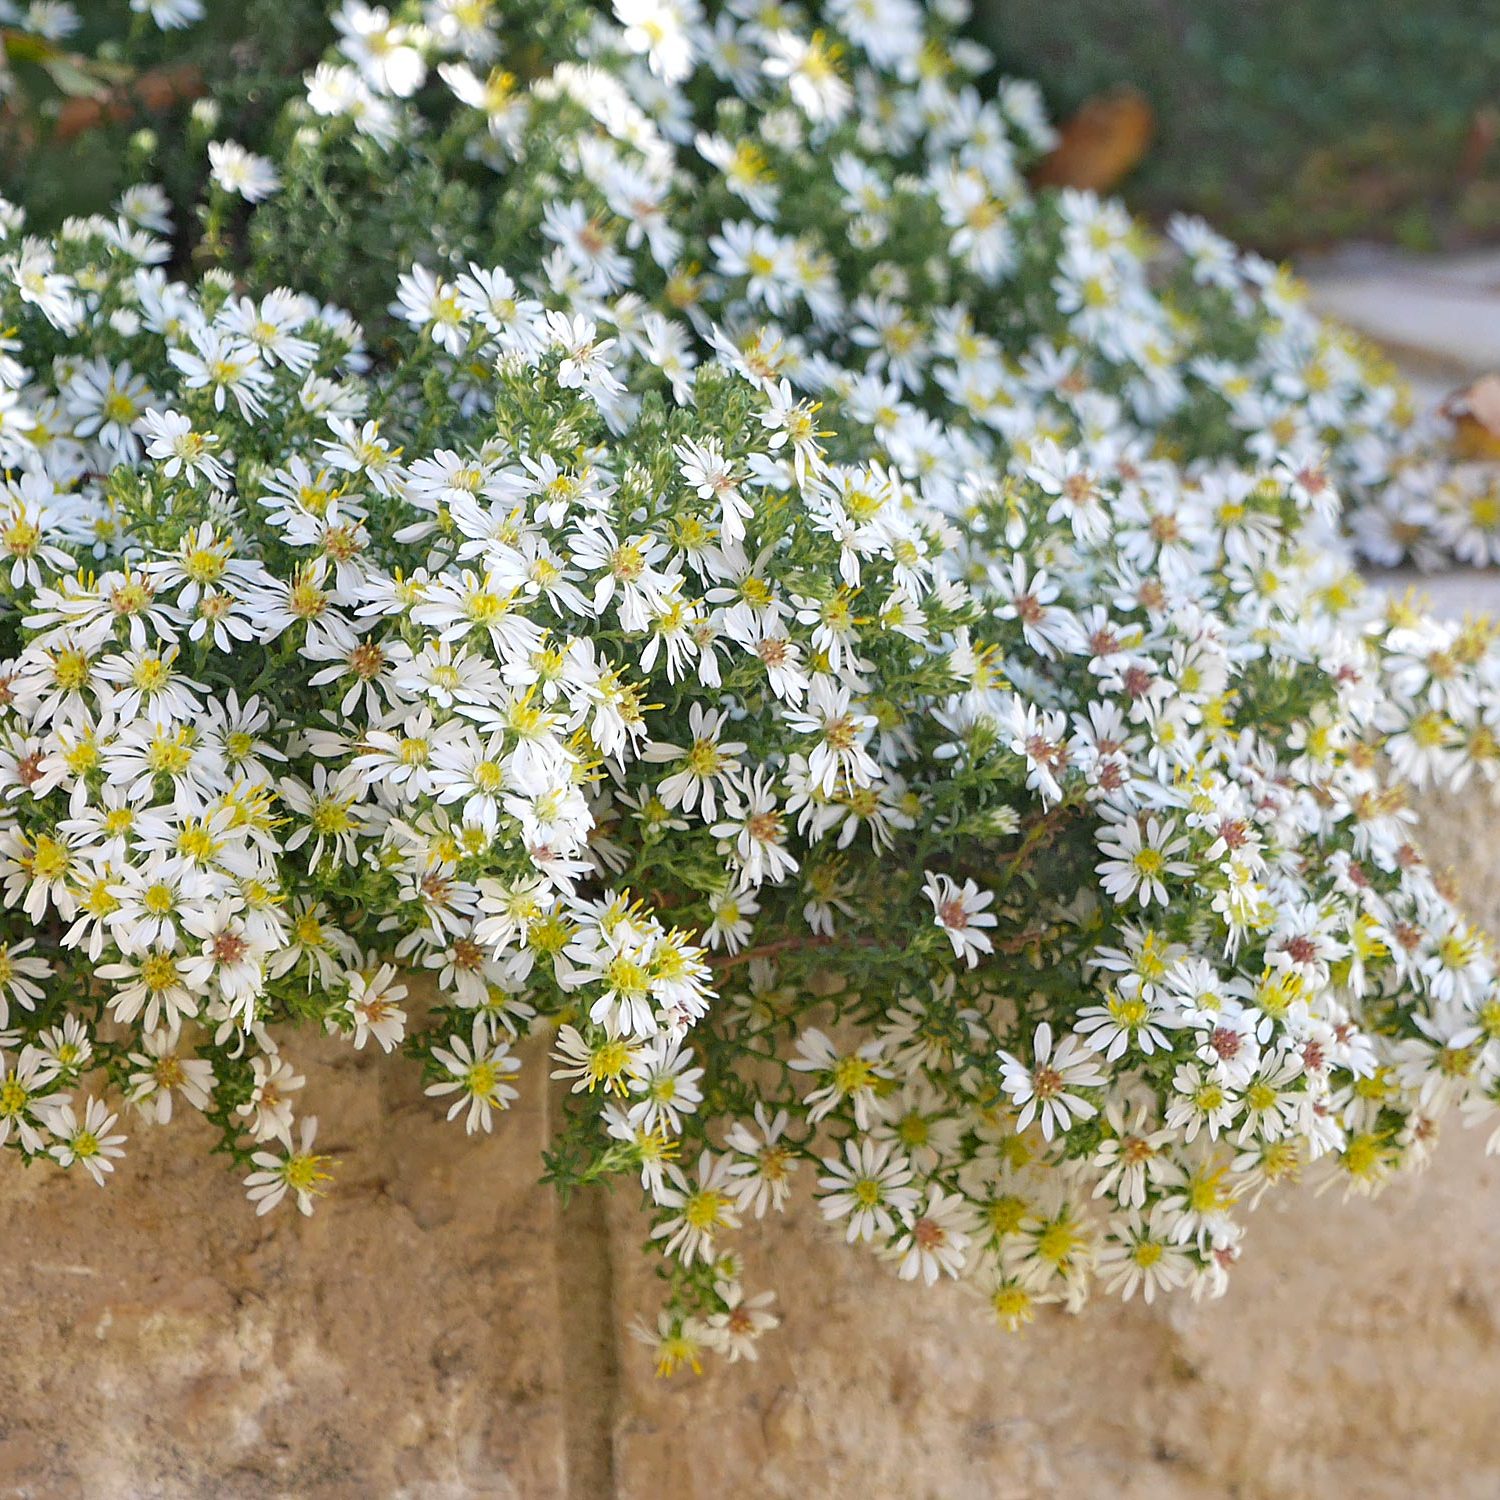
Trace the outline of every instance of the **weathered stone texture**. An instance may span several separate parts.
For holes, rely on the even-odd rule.
[[[321,1116],[320,1146],[341,1158],[338,1196],[306,1220],[288,1206],[256,1219],[237,1178],[205,1153],[211,1134],[197,1118],[153,1130],[131,1122],[127,1157],[108,1188],[45,1168],[0,1170],[0,1350],[0,1496],[29,1500],[249,1497],[529,1500],[563,1493],[554,1197],[537,1183],[545,1104],[532,1091],[503,1121],[503,1135],[474,1142],[421,1095],[415,1069],[396,1060],[352,1054],[345,1044],[299,1041],[294,1055],[307,1074],[307,1107]]]
[[[746,1237],[752,1272],[779,1287],[786,1323],[755,1365],[715,1368],[700,1381],[658,1382],[626,1326],[655,1296],[626,1194],[611,1199],[609,1244],[594,1213],[571,1210],[559,1223],[548,1191],[534,1185],[543,1118],[529,1095],[493,1140],[474,1142],[440,1120],[407,1071],[317,1045],[307,1085],[343,1164],[340,1193],[309,1221],[290,1213],[256,1221],[193,1122],[138,1136],[109,1189],[41,1170],[0,1174],[6,1264],[0,1369],[0,1496],[31,1500],[305,1496],[312,1500],[580,1500],[858,1495],[863,1500],[995,1500],[1069,1493],[1083,1500],[1265,1500],[1314,1495],[1488,1497],[1500,1492],[1500,1426],[1492,1418],[1500,1384],[1500,1162],[1483,1156],[1481,1137],[1457,1132],[1443,1142],[1434,1171],[1373,1204],[1292,1196],[1259,1212],[1230,1298],[1204,1307],[1094,1306],[1082,1319],[1050,1314],[1020,1338],[987,1327],[983,1309],[958,1289],[915,1290],[849,1251],[803,1211],[775,1233]],[[1434,833],[1467,862],[1485,854],[1482,824],[1455,816]],[[599,1347],[612,1293],[619,1361]],[[581,1295],[555,1284],[559,1262]]]
[[[1491,1497],[1500,1493],[1500,1334],[1500,1159],[1484,1157],[1481,1136],[1451,1130],[1430,1172],[1368,1204],[1289,1193],[1256,1213],[1230,1296],[1220,1303],[1149,1308],[1098,1303],[1080,1318],[1048,1313],[1026,1335],[1004,1335],[962,1289],[916,1290],[847,1248],[808,1212],[744,1239],[752,1280],[777,1286],[785,1323],[756,1364],[713,1368],[701,1381],[658,1382],[628,1323],[655,1308],[655,1289],[628,1191],[559,1213],[536,1179],[545,1124],[541,1056],[529,1054],[523,1100],[485,1141],[444,1122],[407,1065],[303,1040],[308,1100],[342,1166],[337,1194],[310,1220],[287,1210],[256,1220],[194,1118],[155,1131],[134,1125],[130,1154],[108,1189],[45,1169],[0,1171],[5,1276],[0,1279],[0,1496],[7,1500],[305,1500],[700,1500],[795,1500],[814,1492],[883,1500],[1002,1500],[1068,1494],[1087,1500]],[[1473,911],[1500,931],[1500,845],[1493,818],[1467,802],[1430,809],[1425,842],[1434,861],[1452,865]]]
[[[617,1494],[631,1500],[667,1495],[737,1500],[792,1500],[816,1492],[875,1500],[1037,1500],[1063,1494],[1086,1500],[1293,1500],[1314,1495],[1379,1500],[1500,1495],[1500,1425],[1493,1420],[1493,1393],[1500,1388],[1500,1297],[1493,1272],[1500,1252],[1500,1162],[1483,1155],[1483,1137],[1458,1132],[1444,1142],[1435,1170],[1378,1201],[1340,1203],[1299,1191],[1257,1213],[1229,1297],[1215,1304],[1123,1307],[1101,1301],[1076,1318],[1055,1312],[1018,1337],[985,1325],[985,1310],[958,1289],[917,1290],[854,1258],[803,1213],[792,1232],[750,1237],[749,1265],[780,1288],[786,1322],[755,1366],[719,1367],[699,1382],[659,1382],[627,1355],[616,1452]],[[621,1320],[652,1290],[638,1270],[620,1277]]]

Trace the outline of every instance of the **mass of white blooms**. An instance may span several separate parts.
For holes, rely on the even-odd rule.
[[[1381,561],[1430,547],[1488,559],[1496,543],[1486,476],[1453,468],[1363,351],[1306,312],[1290,279],[1191,223],[1155,247],[1116,204],[1079,193],[1032,197],[1021,171],[1050,138],[1033,89],[1008,82],[989,100],[968,82],[986,59],[948,34],[955,7],[868,0],[799,8],[619,0],[613,21],[575,4],[508,8],[465,0],[383,10],[347,0],[331,15],[338,40],[268,151],[216,140],[205,162],[204,241],[223,266],[178,280],[163,194],[133,187],[116,213],[35,237],[9,205],[0,224],[0,1145],[106,1180],[132,1131],[200,1110],[261,1211],[311,1207],[332,1178],[298,1062],[299,1028],[324,1030],[421,1072],[435,1109],[479,1135],[528,1087],[567,1093],[547,1175],[565,1188],[620,1174],[639,1181],[666,1303],[643,1332],[662,1370],[752,1356],[778,1316],[735,1232],[808,1197],[835,1233],[914,1281],[962,1280],[980,1316],[1017,1328],[1044,1302],[1223,1291],[1258,1200],[1302,1177],[1368,1193],[1428,1156],[1444,1116],[1489,1117],[1500,1094],[1500,986],[1494,953],[1421,854],[1410,790],[1494,784],[1500,769],[1500,631],[1438,623],[1370,595],[1351,568],[1349,539]],[[337,204],[350,223],[437,172],[458,214],[358,317],[261,277],[270,251]],[[189,23],[192,5],[150,4],[161,25]]]

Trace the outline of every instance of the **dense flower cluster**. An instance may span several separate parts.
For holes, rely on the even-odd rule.
[[[304,197],[336,161],[384,186],[450,157],[483,168],[502,266],[434,220],[431,253],[393,279],[376,359],[350,316],[254,271],[174,280],[164,199],[148,186],[47,240],[0,215],[0,891],[0,1145],[104,1178],[123,1148],[122,1114],[161,1124],[183,1105],[213,1121],[259,1212],[312,1205],[330,1177],[296,1063],[298,1025],[410,1056],[448,1118],[485,1133],[524,1087],[522,1039],[568,1096],[548,1173],[564,1186],[622,1173],[638,1177],[669,1292],[651,1340],[662,1368],[749,1355],[777,1315],[747,1282],[734,1231],[808,1196],[836,1230],[914,1280],[960,1279],[1012,1328],[1042,1303],[1223,1288],[1251,1208],[1271,1186],[1307,1175],[1368,1192],[1427,1156],[1443,1114],[1489,1115],[1500,1092],[1500,987],[1492,951],[1422,860],[1406,789],[1494,781],[1500,769],[1500,637],[1367,599],[1339,533],[1419,500],[1452,517],[1389,392],[1271,269],[1182,224],[1174,261],[1147,260],[1121,211],[1084,195],[1032,200],[1019,173],[1047,130],[1026,87],[986,104],[964,80],[981,62],[907,0],[829,6],[825,32],[790,11],[619,0],[616,23],[549,9],[518,85],[498,6],[438,2],[397,17],[350,0],[334,13],[339,56],[311,76],[306,115],[276,159],[217,141],[204,218],[221,249],[248,203],[251,241],[316,217]]]
[[[947,35],[964,6],[881,0],[827,4],[817,18],[739,0],[705,14],[695,0],[631,0],[611,24],[582,8],[428,5],[400,18],[355,2],[335,13],[339,42],[277,138],[286,190],[250,221],[258,275],[339,292],[360,273],[349,257],[330,263],[328,237],[381,246],[445,275],[477,257],[565,297],[655,364],[692,365],[711,326],[725,329],[806,394],[837,399],[888,448],[902,473],[954,491],[977,460],[1023,470],[1036,443],[1050,439],[1080,450],[1082,468],[1118,454],[1262,464],[1285,452],[1325,456],[1344,493],[1346,532],[1374,563],[1500,560],[1500,505],[1491,471],[1444,459],[1445,419],[1418,413],[1371,352],[1308,312],[1301,288],[1280,268],[1235,248],[1198,221],[1175,221],[1159,244],[1117,204],[1080,191],[1033,196],[1023,173],[1054,139],[1033,86],[1010,79],[988,100],[972,84],[989,62],[982,48]],[[408,231],[391,222],[386,183],[395,178],[421,203]]]

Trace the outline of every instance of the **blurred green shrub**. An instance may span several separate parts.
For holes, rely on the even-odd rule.
[[[1135,206],[1155,217],[1178,208],[1201,213],[1234,238],[1276,252],[1347,237],[1379,237],[1422,248],[1500,233],[1500,114],[1500,9],[1474,0],[1070,0],[976,0],[975,31],[996,52],[1005,71],[1039,80],[1059,117],[1112,84],[1129,83],[1143,90],[1158,116],[1157,144],[1123,190]]]
[[[1378,237],[1420,249],[1500,234],[1500,9],[1474,0],[1070,0],[975,0],[974,32],[996,51],[1004,72],[1039,79],[1060,118],[1113,84],[1131,83],[1148,97],[1158,121],[1155,146],[1124,188],[1133,205],[1156,218],[1178,208],[1202,214],[1231,236],[1275,253],[1349,237]],[[224,123],[219,132],[256,147],[330,39],[328,0],[216,0],[205,22],[183,32],[157,32],[121,2],[79,6],[84,26],[50,57],[7,45],[8,87],[0,109],[0,192],[24,203],[38,228],[107,206],[131,173],[161,181],[180,206],[194,202],[204,173],[203,138],[187,126],[193,93],[211,92]],[[80,74],[68,59],[94,59]]]
[[[122,0],[78,5],[82,29],[52,47],[18,31],[0,29],[5,68],[0,75],[0,193],[26,205],[29,221],[38,228],[54,227],[64,216],[104,210],[127,182],[145,177],[162,183],[180,207],[196,202],[206,170],[203,135],[189,128],[190,108],[196,97],[212,95],[224,134],[247,140],[260,139],[292,93],[301,93],[303,72],[324,52],[331,35],[327,0],[213,0],[203,21],[184,31],[160,31],[129,11]]]

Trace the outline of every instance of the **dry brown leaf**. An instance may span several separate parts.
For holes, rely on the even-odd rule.
[[[1456,173],[1461,180],[1469,181],[1479,176],[1491,151],[1500,135],[1500,111],[1489,105],[1476,110],[1472,118],[1462,149]]]
[[[200,98],[207,90],[200,69],[190,64],[169,68],[157,69],[141,74],[127,87],[112,90],[100,98],[74,97],[64,101],[56,119],[55,137],[66,143],[106,122],[125,123],[141,112],[160,113],[178,103]]]
[[[1457,457],[1469,461],[1500,461],[1500,375],[1488,374],[1480,378],[1468,387],[1449,396],[1444,403],[1443,410],[1455,423],[1454,449]]]
[[[1035,167],[1031,179],[1038,185],[1108,191],[1121,181],[1144,157],[1154,133],[1154,114],[1144,94],[1131,86],[1123,85],[1089,99],[1062,125],[1058,146]]]

